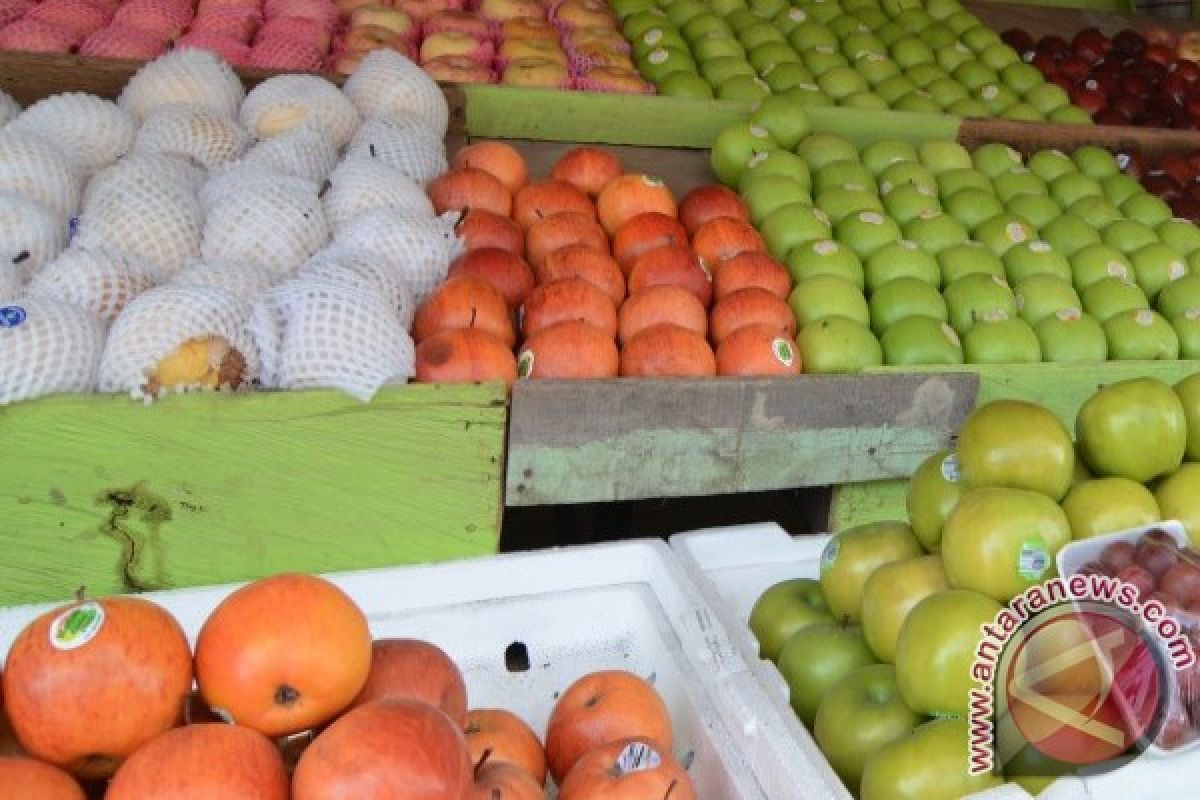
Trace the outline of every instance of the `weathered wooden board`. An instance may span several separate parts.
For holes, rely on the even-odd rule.
[[[806,376],[789,380],[722,379],[651,381],[625,379],[593,382],[519,382],[512,395],[506,501],[511,506],[715,494],[871,480],[908,474],[925,455],[945,445],[975,400],[978,379],[971,374],[897,375],[880,376]]]
[[[1150,362],[1112,362],[1096,365],[1043,364],[968,366],[964,368],[977,372],[980,378],[978,404],[1004,398],[1017,398],[1041,404],[1055,412],[1073,432],[1078,408],[1102,385],[1136,377],[1151,376],[1173,383],[1200,370],[1200,361],[1154,361]],[[906,515],[905,506],[906,480],[838,485],[834,490],[830,512],[830,530],[839,530],[858,524],[884,519],[903,519]]]
[[[0,409],[0,438],[6,455],[0,465],[0,605],[63,598],[81,584],[94,593],[174,587],[245,579],[284,570],[323,571],[441,560],[495,552],[499,536],[506,409],[503,386],[413,386],[384,390],[368,405],[333,391],[174,396],[148,407],[121,396],[56,396]]]

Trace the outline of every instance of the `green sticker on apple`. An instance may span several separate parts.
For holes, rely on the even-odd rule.
[[[822,574],[832,569],[836,563],[840,547],[839,539],[836,535],[828,541],[822,552],[820,563],[820,570]]]

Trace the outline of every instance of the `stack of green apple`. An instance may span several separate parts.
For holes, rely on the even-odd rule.
[[[1055,575],[1056,552],[1070,541],[1173,518],[1183,521],[1194,546],[1200,544],[1200,445],[1200,373],[1172,386],[1147,377],[1110,385],[1088,399],[1077,414],[1075,442],[1059,418],[1040,405],[1014,400],[995,401],[974,411],[960,430],[956,453],[940,452],[926,460],[911,479],[908,498],[909,522],[879,522],[850,529],[830,538],[821,558],[819,579],[800,577],[770,587],[756,602],[748,622],[759,642],[760,655],[774,662],[790,687],[790,703],[848,789],[864,800],[951,800],[998,783],[996,775],[969,776],[966,771],[968,697],[979,675],[972,670],[982,625],[992,623],[1004,603]],[[1047,761],[1026,745],[1004,767],[1005,776],[1035,794],[1069,767]]]
[[[804,105],[951,113],[969,117],[1002,117],[1017,120],[1089,124],[1089,114],[1071,105],[1067,93],[1020,59],[1017,53],[955,0],[936,0],[922,4],[883,0],[677,0],[612,0],[643,76],[657,85],[660,94],[755,101],[772,94],[783,94]]]
[[[766,98],[748,120],[725,128],[714,141],[710,162],[718,178],[741,193],[772,254],[788,265],[796,284],[789,300],[797,318],[799,347],[807,372],[854,372],[873,365],[924,365],[1200,358],[1200,228],[1174,217],[1169,207],[1120,171],[1117,160],[1105,149],[1086,145],[1069,154],[1054,150],[1038,151],[1027,160],[1006,144],[988,143],[971,152],[952,140],[929,140],[916,145],[896,139],[880,139],[861,150],[834,133],[812,133],[804,110],[784,97]]]

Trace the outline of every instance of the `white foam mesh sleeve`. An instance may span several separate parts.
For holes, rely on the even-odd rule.
[[[313,75],[292,74],[275,76],[261,83],[248,93],[239,111],[239,120],[244,127],[259,139],[269,139],[289,132],[302,125],[311,123],[324,129],[337,149],[344,147],[358,127],[359,115],[355,107],[336,86],[324,78]]]
[[[23,281],[35,273],[60,253],[66,245],[68,226],[61,217],[37,201],[12,191],[0,191],[0,265],[19,274]]]
[[[379,48],[364,57],[357,68],[344,84],[343,90],[364,119],[394,115],[405,112],[414,113],[424,121],[438,137],[444,137],[448,126],[449,112],[444,93],[434,80],[419,66],[390,48]]]
[[[299,277],[318,277],[337,283],[369,288],[380,293],[392,306],[406,330],[410,328],[414,317],[416,303],[412,292],[405,280],[382,259],[366,251],[354,250],[334,245],[317,252],[299,271]]]
[[[95,389],[97,370],[105,340],[106,323],[76,305],[52,298],[28,297],[0,309],[0,406],[49,394],[91,392]]]
[[[111,101],[82,92],[72,92],[49,96],[31,105],[10,123],[7,130],[33,134],[41,137],[72,157],[89,175],[114,163],[130,149],[135,133],[135,125],[131,116]]]
[[[48,264],[31,279],[26,291],[29,296],[48,297],[72,303],[107,321],[112,321],[133,298],[154,286],[155,268],[121,253],[72,247]]]
[[[134,147],[137,152],[189,158],[207,169],[233,161],[243,154],[251,138],[240,125],[232,119],[219,115],[204,107],[184,105],[160,106],[147,116],[136,136]]]
[[[223,289],[244,300],[250,300],[273,285],[274,279],[272,273],[267,267],[250,263],[214,262],[196,261],[184,268],[171,279],[168,285],[175,286],[210,287]]]
[[[351,156],[375,158],[389,165],[423,186],[445,172],[448,167],[443,138],[429,130],[425,124],[412,114],[380,117],[365,121],[359,128],[347,149],[346,155]]]
[[[434,208],[423,188],[415,181],[382,161],[358,156],[350,156],[343,160],[329,176],[329,185],[322,194],[322,200],[329,223],[335,232],[359,214],[381,208],[393,208],[420,216],[434,217]]]
[[[338,152],[331,139],[324,129],[312,124],[305,124],[286,133],[254,144],[245,154],[241,163],[279,173],[309,180],[319,185],[326,180],[337,162]]]
[[[419,305],[446,279],[450,262],[463,252],[463,243],[454,229],[460,214],[451,212],[432,218],[418,216],[394,209],[379,209],[354,217],[336,236],[335,245],[375,255],[391,270],[401,277],[413,293],[415,302]]]
[[[230,118],[235,118],[245,93],[242,83],[231,67],[217,56],[205,50],[186,48],[172,51],[142,66],[126,85],[118,98],[118,105],[125,109],[139,122],[156,108],[166,105],[198,105]]]
[[[78,165],[65,153],[53,144],[39,136],[6,129],[0,132],[0,190],[14,191],[38,201],[65,220],[77,212],[82,191],[82,183]]]

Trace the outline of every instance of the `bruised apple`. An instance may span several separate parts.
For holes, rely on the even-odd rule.
[[[596,211],[591,199],[584,193],[572,185],[563,181],[548,180],[527,184],[513,197],[513,218],[526,231],[537,220],[559,213],[576,212],[589,215],[595,218]]]
[[[544,751],[540,739],[530,726],[522,719],[508,710],[485,708],[468,711],[466,725],[464,729],[472,764],[481,764],[485,762],[492,765],[503,763],[513,765],[522,770],[540,786],[544,784],[547,770]]]
[[[647,212],[637,215],[628,220],[615,232],[612,242],[612,253],[627,276],[638,256],[647,251],[664,246],[674,246],[687,247],[689,242],[687,233],[679,221],[672,216],[659,212]]]
[[[390,700],[358,706],[337,719],[312,742],[300,758],[293,776],[292,800],[466,800],[473,787],[473,769],[463,733],[442,711],[426,703],[413,700]]]
[[[246,380],[246,362],[244,356],[224,337],[216,335],[207,335],[186,340],[160,361],[148,375],[144,390],[148,395],[156,395],[167,389],[200,388],[216,389],[224,387],[237,388]]]
[[[238,798],[242,800],[288,800],[289,780],[282,757],[277,747],[262,734],[245,727],[220,723],[205,723],[176,728],[152,740],[123,763],[114,776],[105,795],[105,800],[203,800],[214,797]]]
[[[632,337],[621,352],[620,365],[620,375],[628,377],[709,377],[716,374],[715,355],[705,338],[693,331],[678,325],[666,323],[648,327]]]
[[[611,339],[615,339],[617,331],[617,313],[609,295],[589,282],[578,278],[570,278],[539,286],[529,295],[523,307],[522,320],[523,333],[528,337],[549,326],[561,322],[575,320],[587,322],[600,330]]]
[[[609,800],[613,798],[644,798],[655,800],[695,800],[696,794],[694,786],[685,769],[655,741],[640,737],[632,737],[600,746],[584,754],[571,769],[562,783],[559,793],[560,800]]]
[[[426,702],[440,709],[458,726],[465,726],[467,718],[467,690],[461,673],[456,665],[445,652],[435,645],[417,639],[384,639],[373,642],[371,665],[366,683],[352,705],[357,706],[381,700],[410,699]]]
[[[469,167],[485,171],[499,180],[513,193],[519,191],[528,181],[527,165],[522,155],[513,147],[507,143],[496,141],[481,141],[467,146],[458,151],[453,161],[453,167]]]
[[[413,339],[418,343],[437,333],[448,330],[468,328],[480,329],[492,334],[510,348],[515,344],[516,336],[509,307],[505,297],[487,281],[477,278],[464,276],[449,279],[416,310],[413,326]]]
[[[426,383],[449,383],[501,381],[511,386],[516,379],[516,361],[511,349],[493,335],[477,328],[444,331],[426,339],[416,346],[415,381]]]
[[[167,611],[148,601],[131,596],[84,601],[56,609],[37,618],[18,635],[8,654],[3,680],[5,707],[21,745],[31,755],[87,779],[107,778],[127,757],[152,738],[182,722],[186,699],[192,684],[191,652],[181,627]]]
[[[67,773],[56,767],[30,758],[5,756],[0,758],[0,793],[6,800],[85,800],[85,794],[77,782]]]
[[[525,236],[521,227],[509,217],[481,209],[471,207],[456,225],[456,232],[463,240],[467,251],[491,247],[507,250],[519,256],[524,256]]]
[[[578,243],[560,248],[547,255],[537,271],[537,283],[544,284],[569,278],[580,278],[603,290],[618,307],[625,298],[626,281],[616,261],[606,253],[584,243]]]
[[[637,334],[651,326],[665,323],[681,326],[703,337],[707,335],[708,325],[708,315],[704,307],[693,293],[681,287],[672,285],[658,285],[644,288],[629,297],[620,307],[618,333],[621,344],[625,345]]]
[[[617,670],[593,672],[579,679],[562,694],[551,713],[546,733],[546,757],[551,774],[560,785],[577,760],[587,752],[603,745],[633,737],[644,738],[665,753],[669,753],[673,745],[671,721],[666,705],[656,690],[647,682],[633,673]]]
[[[519,307],[534,287],[534,273],[526,261],[514,252],[494,247],[486,247],[469,251],[452,262],[449,268],[448,277],[472,277],[488,283],[501,294],[511,308]]]
[[[584,146],[574,148],[563,155],[552,168],[551,177],[555,180],[566,182],[595,198],[608,183],[621,175],[622,167],[620,160],[612,153],[601,148]]]
[[[619,355],[612,335],[583,320],[565,320],[539,329],[527,338],[517,358],[518,375],[522,378],[587,379],[616,377],[619,369]]]
[[[746,204],[737,193],[722,185],[713,184],[695,188],[683,197],[679,205],[679,218],[689,234],[693,234],[704,224],[713,219],[729,217],[750,223],[750,215]]]
[[[350,705],[366,682],[371,663],[371,637],[364,614],[340,588],[322,578],[288,572],[252,582],[234,591],[219,604],[202,626],[196,642],[195,667],[197,682],[202,697],[216,713],[273,738],[304,731],[327,721]]]
[[[473,167],[458,167],[447,171],[429,184],[427,192],[438,214],[451,210],[461,210],[477,208],[505,216],[511,214],[513,203],[512,193],[501,180],[489,173]]]
[[[493,762],[489,761],[478,765],[475,770],[475,780],[471,795],[472,800],[545,800],[545,792],[543,786],[535,781],[527,772],[509,763]]]
[[[673,194],[663,181],[645,174],[626,174],[613,179],[606,184],[596,199],[597,213],[600,221],[608,235],[614,235],[621,226],[637,215],[649,212],[657,212],[673,217],[677,215],[677,205]]]

